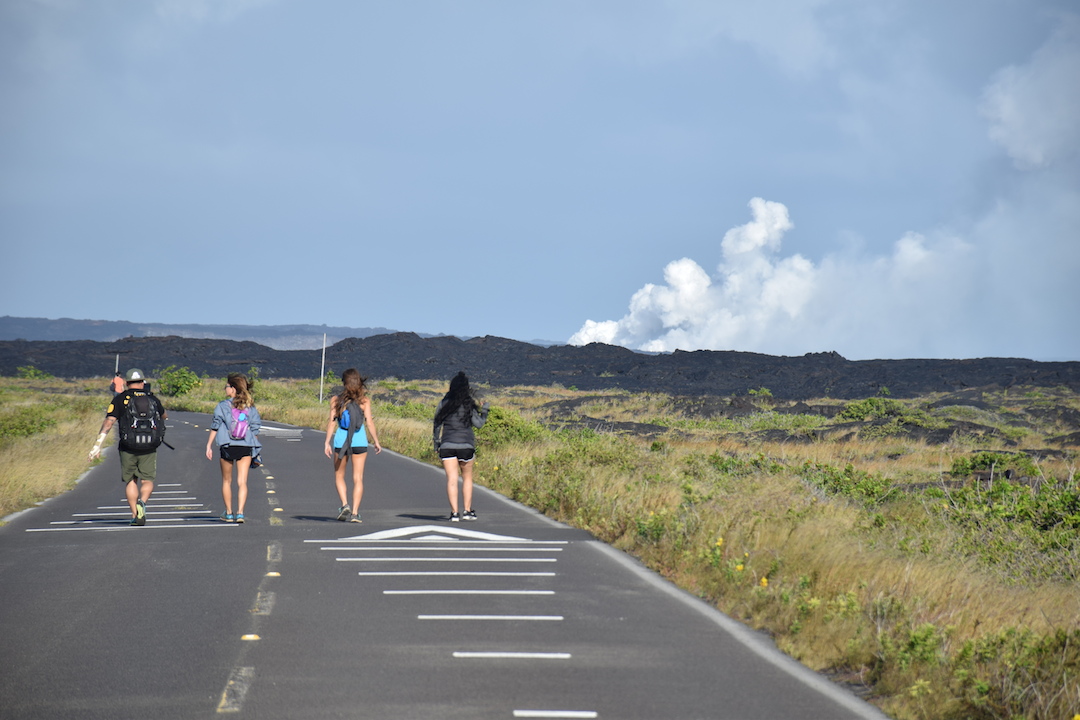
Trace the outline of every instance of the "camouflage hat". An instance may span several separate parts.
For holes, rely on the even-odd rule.
[[[125,376],[125,380],[128,382],[139,382],[145,380],[145,376],[141,369],[133,368],[128,370]]]

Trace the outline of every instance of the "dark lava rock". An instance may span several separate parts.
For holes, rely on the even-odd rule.
[[[924,359],[849,361],[834,352],[789,357],[730,351],[699,351],[649,355],[606,344],[544,347],[492,336],[463,340],[448,336],[424,338],[408,332],[345,339],[326,349],[326,368],[338,374],[352,366],[372,378],[448,379],[462,369],[476,382],[497,386],[558,384],[586,391],[622,389],[634,392],[652,391],[681,396],[745,396],[752,390],[767,389],[773,398],[756,395],[754,402],[824,398],[850,399],[876,396],[884,386],[893,397],[904,398],[935,392],[972,392],[971,400],[978,400],[976,388],[1061,387],[1080,392],[1080,362],[1041,362],[1011,358],[952,360]],[[138,367],[150,373],[172,366],[187,367],[198,374],[219,377],[256,366],[262,378],[319,377],[322,358],[320,350],[276,350],[251,342],[170,337],[129,337],[112,342],[78,341],[0,341],[0,375],[15,375],[18,367],[31,365],[55,376],[79,377],[112,376],[117,354],[122,368]]]

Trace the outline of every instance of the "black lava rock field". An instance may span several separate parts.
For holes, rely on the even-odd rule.
[[[1063,387],[1080,392],[1080,362],[1040,362],[1016,358],[867,360],[850,361],[835,353],[813,353],[793,358],[735,351],[703,351],[644,354],[620,347],[600,344],[546,347],[490,336],[463,341],[451,336],[422,338],[414,333],[395,333],[343,340],[325,349],[325,368],[338,374],[352,366],[370,378],[445,379],[463,369],[474,382],[502,386],[559,384],[583,390],[622,389],[635,392],[652,391],[685,396],[732,396],[767,389],[775,399],[792,400],[829,397],[847,399],[875,396],[885,387],[893,397],[912,397],[935,392],[955,392],[970,388]],[[111,342],[83,341],[0,341],[0,374],[12,376],[28,365],[58,377],[112,376],[117,354],[121,370],[137,366],[151,375],[170,366],[186,367],[200,375],[223,377],[230,372],[246,372],[254,366],[264,378],[318,378],[322,364],[321,350],[276,350],[252,342],[172,337],[130,337]]]

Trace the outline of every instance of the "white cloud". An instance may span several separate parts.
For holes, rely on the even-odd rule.
[[[1063,156],[1075,155],[1080,147],[1080,93],[1076,89],[1080,79],[1080,18],[1067,16],[1052,37],[1035,53],[1027,64],[1004,68],[985,92],[982,112],[991,122],[989,136],[1000,144],[1020,167],[1043,167]]]
[[[723,260],[714,279],[692,259],[685,258],[669,263],[664,271],[665,285],[647,285],[632,296],[629,314],[619,321],[588,322],[569,340],[573,345],[596,341],[654,351],[707,348],[757,341],[762,330],[774,321],[782,322],[797,319],[814,294],[815,269],[809,261],[798,255],[777,260],[772,257],[779,251],[783,234],[793,227],[785,205],[756,198],[749,203],[754,216],[751,222],[728,231],[721,242]]]
[[[930,237],[910,232],[895,242],[890,255],[878,257],[830,255],[817,265],[798,254],[780,257],[782,235],[793,227],[784,205],[755,198],[750,204],[754,217],[750,223],[727,231],[721,244],[724,260],[711,278],[695,261],[683,257],[664,268],[664,285],[646,285],[632,297],[628,314],[618,321],[588,322],[568,341],[572,344],[600,342],[649,351],[729,349],[791,355],[834,349],[850,357],[888,357],[941,356],[971,343],[971,336],[981,331],[977,326],[966,328],[959,324],[960,308],[969,310],[975,285],[965,275],[982,271],[972,245],[959,237],[943,233]]]

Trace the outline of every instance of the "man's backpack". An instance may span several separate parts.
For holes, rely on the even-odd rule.
[[[119,426],[120,441],[126,451],[152,451],[162,444],[165,434],[165,424],[158,409],[158,403],[152,393],[141,390],[133,390],[119,419]]]
[[[245,409],[232,407],[232,423],[229,433],[231,439],[236,440],[242,440],[246,438],[249,428],[249,419]]]

